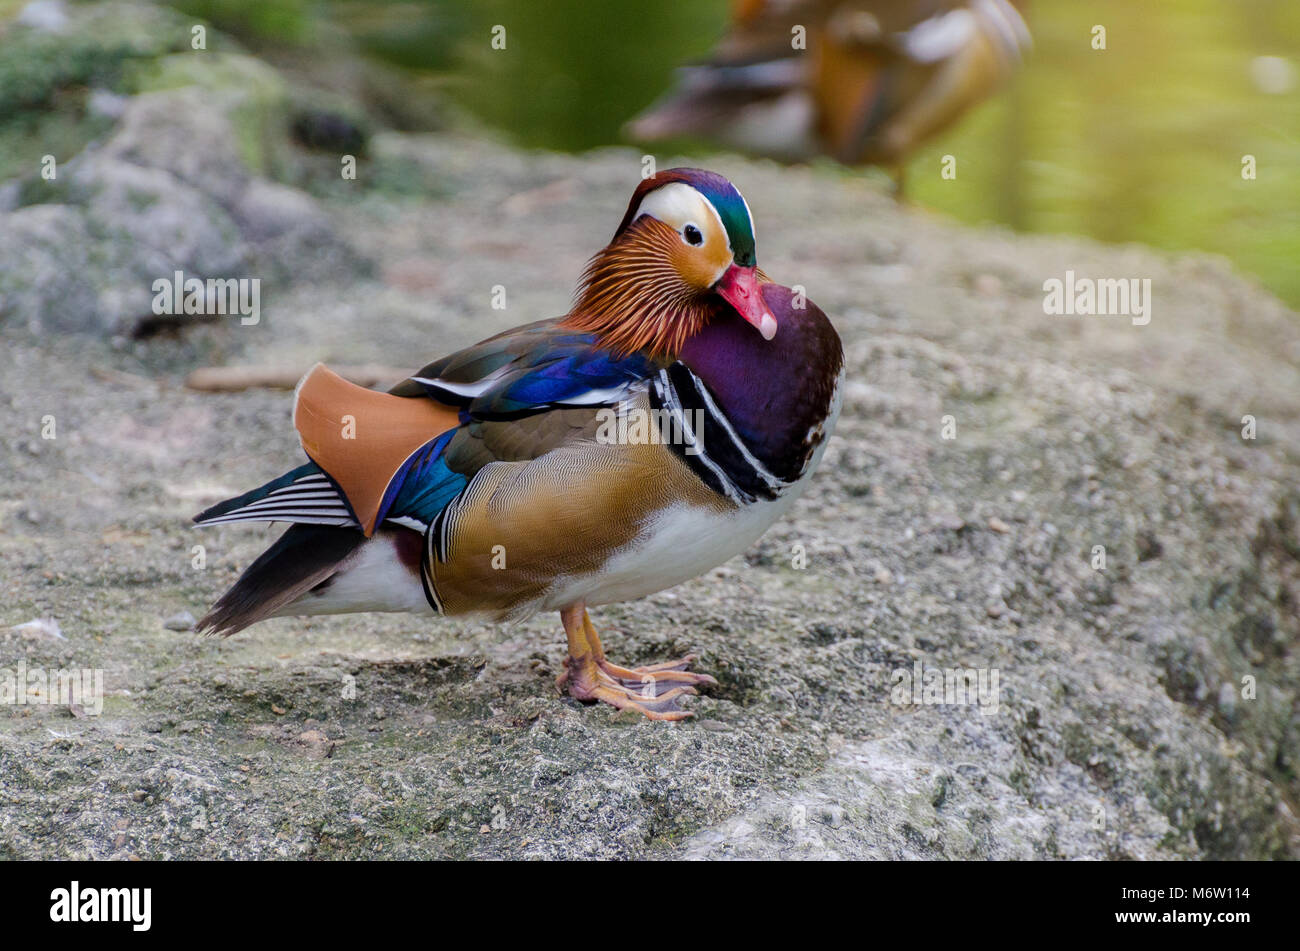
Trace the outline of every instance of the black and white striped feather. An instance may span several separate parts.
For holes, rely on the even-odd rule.
[[[303,475],[286,484],[263,493],[260,489],[212,508],[196,517],[196,523],[207,525],[251,521],[273,521],[307,524],[360,527],[340,492],[324,473],[318,470]]]

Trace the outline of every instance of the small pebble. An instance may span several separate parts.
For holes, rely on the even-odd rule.
[[[164,629],[175,631],[189,631],[194,629],[196,620],[192,614],[188,611],[183,610],[167,618],[163,623]]]

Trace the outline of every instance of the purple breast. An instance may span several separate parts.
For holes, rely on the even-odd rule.
[[[770,342],[729,308],[724,309],[684,346],[678,358],[707,384],[714,398],[754,455],[778,477],[789,480],[800,475],[814,447],[807,444],[808,431],[827,417],[843,358],[840,339],[823,312],[809,300],[799,301],[790,289],[773,283],[761,286],[764,298],[778,323],[778,332]]]

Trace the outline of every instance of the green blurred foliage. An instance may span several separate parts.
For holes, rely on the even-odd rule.
[[[484,0],[473,5],[473,17],[461,45],[464,82],[455,87],[459,99],[491,123],[502,128],[523,145],[579,150],[619,142],[619,130],[632,114],[649,103],[668,83],[676,66],[706,54],[725,25],[725,3],[715,0],[697,0],[687,3],[595,2],[588,0]],[[493,27],[505,27],[505,49],[492,48]]]
[[[353,2],[333,2],[329,4],[330,16],[356,39],[364,52],[395,66],[418,71],[443,71],[455,66],[457,44],[470,32],[475,4],[403,0],[353,0]]]
[[[1135,241],[1175,250],[1197,249],[1224,254],[1294,306],[1300,305],[1300,40],[1300,4],[1289,0],[1180,0],[1175,4],[1132,3],[1127,0],[1061,0],[1033,4],[1029,13],[1036,51],[1012,87],[971,114],[960,126],[916,155],[909,167],[908,192],[920,202],[971,222],[999,222],[1025,231],[1082,234],[1113,242]],[[1288,59],[1297,80],[1281,94],[1262,92],[1251,79],[1252,61],[1260,55]],[[944,182],[937,172],[944,154],[958,157],[958,180]],[[1091,29],[1096,23],[1107,26],[1107,50],[1092,50]],[[1242,158],[1249,153],[1257,158],[1257,180],[1242,180]]]
[[[213,25],[221,31],[249,42],[265,42],[299,45],[310,41],[317,12],[313,3],[308,0],[164,0],[171,6],[182,13]]]

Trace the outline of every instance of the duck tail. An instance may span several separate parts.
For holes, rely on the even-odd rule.
[[[356,528],[309,524],[295,524],[253,562],[198,623],[198,632],[227,636],[270,617],[334,575],[343,563],[367,538]]]

